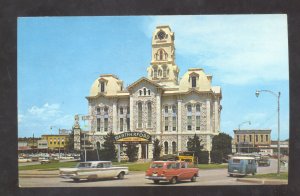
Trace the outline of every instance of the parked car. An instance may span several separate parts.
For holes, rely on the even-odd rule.
[[[60,161],[56,158],[50,157],[43,157],[45,158],[41,158],[40,161],[41,164],[56,163]]]
[[[256,161],[254,157],[244,156],[234,156],[230,158],[228,162],[228,174],[231,176],[235,175],[242,176],[249,174],[255,175],[257,172],[257,168]]]
[[[200,176],[199,175],[199,169],[197,168],[188,168],[188,164],[187,162],[179,161],[154,161],[146,172],[146,179],[153,180],[154,183],[157,184],[161,181],[168,181],[173,184],[177,183],[178,181],[185,180],[191,180],[192,182],[196,181],[196,177]]]
[[[260,166],[270,166],[270,162],[269,157],[263,156],[264,157],[260,157],[262,158],[257,161],[259,167]]]
[[[32,159],[28,158],[26,158],[20,157],[19,159],[18,157],[18,162],[21,163],[32,162]]]
[[[104,178],[113,178],[117,177],[119,179],[124,179],[124,175],[128,174],[128,167],[113,167],[111,161],[89,161],[85,162],[79,162],[75,168],[59,168],[59,173],[61,178],[69,179],[73,179],[76,182],[80,181],[80,179],[94,180]]]

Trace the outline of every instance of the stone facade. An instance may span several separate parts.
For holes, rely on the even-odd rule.
[[[158,138],[163,146],[162,154],[173,154],[175,150],[182,151],[186,150],[188,138],[197,134],[200,138],[206,150],[211,150],[211,140],[214,135],[218,135],[220,131],[220,118],[222,93],[220,87],[211,85],[212,75],[206,75],[202,68],[192,68],[187,71],[180,80],[178,76],[179,72],[179,68],[175,62],[175,37],[169,26],[157,26],[153,34],[152,43],[152,58],[150,65],[147,69],[147,77],[142,77],[126,88],[123,88],[123,81],[116,76],[111,74],[101,75],[96,79],[91,88],[90,95],[86,97],[89,104],[89,113],[91,128],[90,132],[95,140],[95,142],[99,144],[103,143],[103,138],[108,132],[112,131],[116,134],[127,131],[144,131],[152,135],[153,139]],[[139,150],[139,158],[145,157],[145,149],[147,150],[147,158],[152,158],[152,144],[147,146],[144,150]]]

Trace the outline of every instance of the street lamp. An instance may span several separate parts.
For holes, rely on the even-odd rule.
[[[278,108],[278,145],[277,143],[278,151],[278,156],[277,173],[278,177],[280,174],[280,94],[281,94],[279,91],[277,95],[275,92],[268,90],[256,90],[256,94],[255,92],[256,97],[258,97],[261,91],[262,92],[267,92],[275,96],[276,98],[277,96]]]
[[[241,124],[242,125],[248,123],[250,124],[248,125],[251,125],[251,121],[245,121],[241,123],[238,125],[238,130],[240,131]],[[240,152],[240,141],[238,144],[238,152]],[[248,154],[249,152],[249,147],[248,149]]]

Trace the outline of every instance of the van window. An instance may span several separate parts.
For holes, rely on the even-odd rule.
[[[151,166],[151,168],[162,168],[163,166],[163,164],[161,163],[153,163]]]
[[[176,168],[176,164],[174,163],[170,163],[172,164],[167,165],[167,169],[169,169]]]
[[[240,163],[240,159],[233,159],[233,163]]]

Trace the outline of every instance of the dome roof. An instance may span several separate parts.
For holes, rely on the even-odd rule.
[[[187,91],[192,87],[191,82],[192,84],[191,77],[195,76],[197,79],[195,90],[196,89],[200,91],[207,91],[211,90],[211,82],[212,76],[208,75],[205,74],[203,70],[204,69],[197,68],[193,68],[191,69],[190,69],[185,73],[180,81],[179,90],[182,91]]]
[[[109,95],[116,95],[118,91],[121,91],[123,87],[123,81],[118,79],[118,77],[114,75],[110,74],[106,74],[104,75],[100,75],[93,83],[90,90],[90,96],[92,97],[98,95],[99,92],[100,94],[100,82],[104,82],[104,94]]]

